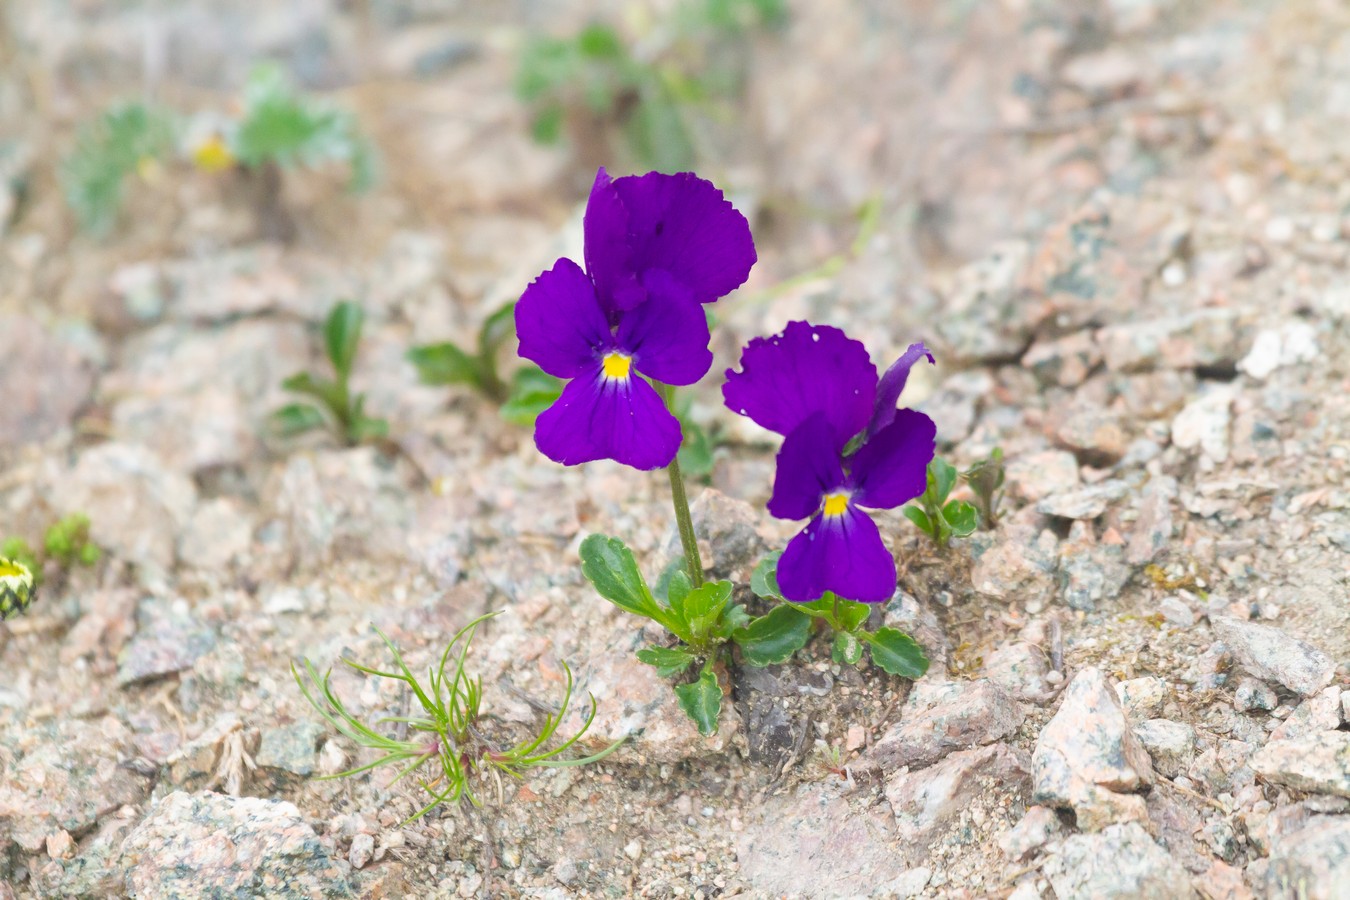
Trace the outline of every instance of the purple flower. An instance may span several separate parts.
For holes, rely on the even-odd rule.
[[[586,272],[572,260],[562,259],[528,286],[514,310],[521,354],[555,377],[570,379],[557,402],[537,418],[535,438],[538,449],[565,466],[606,458],[640,469],[657,469],[671,463],[681,443],[680,425],[644,377],[670,385],[696,383],[711,366],[708,325],[701,304],[713,302],[743,283],[757,258],[747,221],[712,184],[689,173],[674,175],[654,173],[611,180],[603,167],[597,174],[584,217]]]
[[[795,520],[810,518],[806,528],[790,541],[778,563],[777,578],[784,597],[797,602],[812,602],[828,591],[848,600],[881,603],[893,596],[897,577],[894,561],[867,510],[899,507],[925,491],[927,467],[934,455],[935,425],[924,413],[895,408],[912,366],[922,357],[934,360],[922,343],[912,344],[880,380],[864,346],[835,328],[792,321],[780,335],[752,340],[743,351],[740,372],[729,371],[723,391],[727,407],[786,437],[777,456],[777,469],[769,510],[775,517]],[[862,441],[845,456],[856,436]]]

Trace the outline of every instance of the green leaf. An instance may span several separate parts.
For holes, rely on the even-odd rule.
[[[840,664],[855,665],[861,660],[863,648],[858,636],[850,632],[844,631],[836,631],[834,637],[831,656],[833,661]]]
[[[350,375],[360,339],[364,317],[364,312],[360,306],[350,301],[339,302],[330,312],[325,323],[324,333],[327,352],[336,372],[344,379]]]
[[[794,604],[794,608],[828,622],[837,630],[854,631],[870,616],[871,605],[840,598],[828,590],[823,597],[809,603]]]
[[[600,595],[625,611],[666,624],[668,618],[653,597],[636,563],[634,556],[621,540],[594,533],[583,540],[580,550],[583,573]]]
[[[488,316],[480,328],[478,336],[478,347],[479,357],[486,362],[497,352],[514,331],[514,321],[515,301],[504,304],[504,305]]]
[[[712,441],[702,427],[688,420],[682,420],[684,436],[678,455],[678,459],[681,470],[689,477],[703,478],[712,472],[714,462]]]
[[[786,602],[776,580],[776,568],[782,551],[776,551],[762,559],[753,571],[750,584],[752,592],[762,598]]]
[[[116,220],[122,200],[124,183],[127,177],[146,170],[146,164],[166,159],[174,148],[176,125],[168,112],[140,103],[129,103],[108,110],[96,120],[80,128],[73,153],[62,162],[59,173],[60,182],[67,201],[84,228],[100,236],[106,235]]]
[[[296,403],[287,405],[273,412],[269,418],[269,424],[275,432],[284,437],[289,437],[312,430],[325,428],[328,422],[319,409],[309,404]]]
[[[929,464],[928,475],[928,484],[937,505],[943,505],[957,481],[958,473],[954,467],[939,457],[935,457]]]
[[[689,630],[696,639],[709,636],[724,611],[731,596],[733,588],[732,582],[724,581],[710,582],[692,590],[683,598],[683,617],[688,624]]]
[[[964,501],[950,501],[943,509],[943,516],[954,534],[964,537],[973,532],[978,525],[979,517],[977,509],[972,505]]]
[[[856,631],[870,616],[872,609],[871,605],[863,603],[841,599],[839,603],[837,621],[840,629],[851,632]],[[832,597],[828,593],[827,598]]]
[[[345,394],[337,383],[323,379],[315,378],[308,373],[301,372],[289,377],[282,382],[281,387],[286,390],[310,396],[321,401],[327,409],[337,417],[344,417],[348,411]]]
[[[350,429],[351,440],[355,443],[381,440],[388,436],[389,428],[387,420],[380,418],[372,418],[361,415],[354,419]]]
[[[465,353],[452,343],[447,342],[415,347],[407,352],[406,357],[417,370],[420,381],[424,384],[438,386],[461,384],[480,385],[482,381],[481,366],[477,360]]]
[[[675,686],[674,689],[681,707],[697,726],[700,733],[706,737],[715,733],[721,706],[722,692],[716,678],[710,667],[706,665],[697,681]]]
[[[638,650],[636,654],[638,660],[656,668],[659,676],[665,678],[684,672],[695,659],[694,655],[679,647],[670,648],[650,646]]]
[[[911,505],[907,505],[901,508],[901,513],[922,531],[932,537],[936,539],[936,531],[932,523],[927,515],[921,508]]]
[[[740,647],[745,661],[753,666],[759,667],[786,662],[798,650],[805,646],[811,632],[811,618],[791,606],[777,606],[764,616],[752,620],[746,627],[738,629],[733,633],[733,638]]]
[[[889,674],[915,679],[924,675],[929,667],[929,661],[923,650],[911,636],[891,627],[882,627],[874,633],[861,632],[857,635],[870,645],[872,661]]]
[[[518,370],[513,377],[509,397],[500,409],[502,417],[511,423],[523,426],[533,426],[538,415],[554,403],[562,393],[563,382],[533,366],[527,366]]]

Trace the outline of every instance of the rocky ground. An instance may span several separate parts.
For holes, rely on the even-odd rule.
[[[35,538],[58,513],[88,512],[104,562],[49,585],[29,616],[0,626],[0,897],[852,897],[1147,898],[1350,897],[1350,425],[1349,12],[1328,1],[1193,4],[1169,1],[934,3],[796,4],[787,30],[755,40],[738,138],[705,168],[752,217],[762,258],[748,286],[719,305],[718,372],[746,339],[802,317],[844,326],[883,358],[916,339],[930,342],[940,365],[916,370],[910,390],[938,423],[941,451],[963,467],[1001,445],[1010,473],[1001,522],[939,554],[899,515],[882,516],[902,569],[901,593],[877,616],[912,631],[935,661],[917,684],[832,664],[826,646],[783,668],[737,670],[721,733],[704,741],[680,715],[667,685],[631,657],[642,635],[580,578],[575,548],[589,532],[622,535],[653,574],[675,550],[664,480],[611,466],[554,467],[476,394],[421,387],[402,355],[410,343],[467,338],[478,321],[560,254],[578,252],[578,207],[591,159],[531,144],[509,80],[522,28],[563,28],[580,18],[531,4],[317,3],[246,17],[225,1],[178,7],[153,21],[114,3],[11,7],[17,78],[0,98],[23,195],[1,195],[0,406],[0,532]],[[285,247],[256,240],[249,208],[227,184],[188,174],[141,190],[112,240],[76,235],[52,174],[75,120],[158,65],[184,103],[237,85],[246,52],[271,54],[360,110],[387,161],[381,188],[355,199],[301,176],[286,185],[302,234]],[[424,667],[460,625],[490,609],[471,658],[508,727],[536,722],[532,700],[557,700],[565,660],[600,704],[591,739],[633,738],[603,763],[480,786],[483,808],[444,808],[409,826],[420,790],[380,775],[314,780],[362,760],[307,707],[288,671],[293,658],[381,660],[376,624]],[[287,374],[320,364],[316,324],[335,298],[356,297],[371,315],[357,380],[392,428],[387,445],[347,450],[320,438],[281,443],[261,427]],[[727,434],[695,512],[713,570],[741,578],[790,532],[766,514],[773,445],[720,407],[716,376],[699,388],[694,414]],[[407,700],[347,671],[334,680],[354,709],[379,715]],[[857,242],[856,207],[870,200],[882,211],[876,231]]]

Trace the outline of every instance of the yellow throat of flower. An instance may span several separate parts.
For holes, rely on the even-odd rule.
[[[602,363],[603,373],[607,379],[625,379],[629,377],[631,366],[631,357],[617,352],[612,352],[603,357]]]
[[[843,515],[847,508],[849,500],[849,494],[845,492],[838,492],[825,495],[823,510],[823,514],[827,517],[835,517]]]
[[[6,558],[0,558],[0,578],[12,576],[22,578],[26,577],[30,574],[26,568],[19,564]]]

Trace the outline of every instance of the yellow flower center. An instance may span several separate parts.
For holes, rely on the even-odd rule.
[[[602,364],[604,376],[609,379],[628,379],[631,366],[631,357],[617,352],[612,352],[603,357]]]
[[[14,576],[21,578],[28,576],[29,574],[26,568],[8,559],[0,558],[0,578]]]
[[[229,168],[234,165],[235,159],[227,144],[219,135],[213,135],[197,146],[193,152],[193,159],[198,168],[209,173],[219,172]]]
[[[823,512],[826,517],[835,517],[843,515],[847,508],[849,500],[849,494],[846,492],[838,492],[825,495]]]

